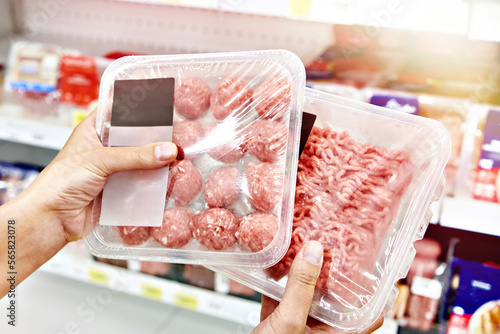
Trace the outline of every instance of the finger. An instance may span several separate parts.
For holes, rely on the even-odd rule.
[[[323,261],[323,247],[318,241],[310,241],[300,250],[292,264],[286,288],[282,299],[279,306],[279,314],[290,318],[284,319],[288,326],[292,326],[298,332],[304,329],[307,319],[315,288],[316,282],[320,272]]]
[[[174,161],[177,155],[177,146],[172,143],[156,143],[140,147],[121,147],[101,148],[92,152],[91,162],[98,170],[94,172],[100,173],[104,177],[120,171],[135,170],[145,170],[157,168],[164,166]]]
[[[365,331],[362,333],[367,334],[372,333],[379,329],[379,328],[383,326],[384,322],[384,318],[380,318]]]
[[[279,303],[273,299],[268,297],[262,294],[261,299],[261,305],[262,303],[261,310],[261,315],[260,319],[261,323],[263,321],[275,310]]]

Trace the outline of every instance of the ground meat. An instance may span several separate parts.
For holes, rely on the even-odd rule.
[[[271,214],[258,212],[260,213],[254,213],[244,217],[240,220],[240,224],[236,236],[240,244],[247,246],[254,252],[258,252],[268,246],[274,238],[279,228],[279,221],[277,217]]]
[[[283,176],[278,167],[269,163],[254,163],[250,162],[247,166],[245,172],[248,188],[248,200],[252,206],[261,211],[268,211],[273,209],[281,200],[282,196]]]
[[[174,97],[174,104],[177,113],[190,120],[194,120],[198,118],[209,108],[211,93],[208,85],[199,78],[192,77],[181,80],[179,87],[175,90]]]
[[[253,102],[255,109],[261,117],[267,118],[280,119],[285,115],[289,107],[291,100],[291,85],[289,81],[282,77],[272,77],[258,86],[253,95]]]
[[[231,211],[221,208],[209,208],[211,209],[206,209],[193,217],[191,224],[191,228],[194,238],[198,240],[201,244],[210,249],[217,250],[223,250],[233,245],[236,240],[235,234],[238,227],[238,220]]]
[[[212,134],[214,137],[210,143],[210,147],[207,152],[212,158],[224,163],[234,163],[243,157],[244,153],[242,144],[243,140],[238,129],[228,129],[228,127],[221,123],[216,123],[209,127],[205,130],[206,138],[210,138]],[[232,131],[232,135],[228,133]]]
[[[244,147],[246,151],[253,155],[263,162],[275,162],[280,156],[284,156],[286,147],[287,137],[287,127],[278,121],[268,120],[257,120],[252,122],[245,133]]]
[[[150,235],[149,227],[129,226],[118,226],[118,230],[121,237],[123,241],[124,245],[131,246],[136,246],[142,244],[149,239]]]
[[[150,231],[152,238],[162,245],[168,248],[180,248],[187,244],[192,238],[192,234],[189,226],[193,215],[190,211],[184,209],[172,208],[164,211],[163,221],[161,227],[151,227]]]
[[[199,122],[195,121],[184,121],[178,123],[173,126],[172,138],[172,142],[181,147],[185,153],[190,152],[188,148],[203,138],[204,134],[203,128]],[[193,154],[193,152],[190,153]]]
[[[247,111],[252,99],[252,90],[246,82],[240,79],[234,78],[227,78],[220,81],[215,90],[211,98],[211,111],[214,117],[219,120],[224,119],[230,115],[237,116]]]
[[[213,171],[207,180],[204,187],[204,196],[206,204],[210,207],[228,207],[240,198],[241,177],[240,172],[234,167],[223,167]]]
[[[178,207],[182,207],[187,205],[194,199],[195,199],[200,192],[202,187],[203,179],[201,174],[194,166],[190,160],[182,160],[171,165],[169,175],[169,181],[167,195],[167,200],[171,197],[175,199],[175,205]]]
[[[284,258],[277,264],[267,270],[268,275],[277,280],[288,274],[292,261],[305,243],[310,240],[316,240],[323,244],[325,250],[323,266],[317,284],[317,288],[337,299],[341,298],[344,303],[358,303],[361,299],[365,302],[371,298],[378,284],[377,277],[364,274],[373,272],[377,255],[399,207],[399,201],[411,180],[413,169],[408,153],[403,151],[392,151],[372,145],[355,142],[347,132],[337,133],[327,128],[323,129],[314,127],[299,161],[297,175],[292,238],[290,247]]]

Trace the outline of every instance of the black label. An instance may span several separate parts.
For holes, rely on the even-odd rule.
[[[173,78],[162,78],[158,79],[128,80],[117,80],[114,84],[114,92],[111,121],[111,126],[143,127],[144,126],[172,126],[173,120],[173,112],[175,79]]]
[[[310,133],[311,132],[315,122],[317,115],[311,114],[312,113],[303,112],[302,122],[301,133],[299,151],[299,157],[300,157],[309,137]]]

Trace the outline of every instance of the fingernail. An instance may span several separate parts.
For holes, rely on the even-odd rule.
[[[320,262],[322,258],[323,254],[323,248],[321,244],[319,242],[315,241],[309,241],[305,246],[305,248],[303,252],[303,259],[307,262],[313,265],[318,265]]]
[[[168,144],[164,144],[156,146],[154,151],[156,158],[160,161],[167,161],[172,159],[177,153],[177,148],[175,144],[171,143],[166,143]]]

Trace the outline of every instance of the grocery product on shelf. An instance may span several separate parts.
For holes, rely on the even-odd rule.
[[[491,334],[500,332],[500,266],[484,264],[455,258],[452,263],[452,274],[458,281],[458,285],[453,291],[455,297],[452,305],[450,318],[448,323],[447,334],[459,334],[463,333],[480,334]]]
[[[141,56],[121,58],[108,67],[102,78],[96,128],[104,146],[125,146],[142,145],[157,141],[173,141],[184,155],[169,166],[158,170],[121,172],[110,176],[100,198],[96,200],[94,208],[94,230],[85,239],[86,244],[95,256],[124,259],[147,260],[192,264],[220,264],[262,268],[271,266],[284,255],[290,241],[293,210],[293,194],[298,156],[300,123],[305,85],[305,71],[300,59],[288,51],[271,50],[233,53],[163,56]],[[254,241],[238,243],[237,234],[239,223],[262,211],[276,218],[278,228],[270,227],[265,230],[273,235],[253,235]],[[118,231],[133,228],[138,229],[150,228],[151,239],[142,233],[132,242]],[[248,238],[252,232],[243,231],[242,238]],[[171,219],[166,216],[175,211],[175,218]]]
[[[469,125],[464,151],[462,155],[461,166],[458,188],[458,193],[463,196],[470,197],[476,199],[496,203],[500,203],[500,111],[499,107],[480,105]]]
[[[294,220],[291,246],[282,261],[269,269],[255,270],[225,266],[208,266],[212,269],[277,300],[282,298],[290,264],[302,245],[309,240],[317,240],[324,245],[325,257],[310,311],[311,316],[341,330],[360,332],[367,328],[380,316],[390,309],[397,296],[396,282],[406,274],[414,255],[413,242],[422,237],[430,218],[429,205],[440,197],[444,184],[444,170],[450,150],[450,138],[444,127],[436,121],[411,116],[306,88],[304,111],[317,116],[313,129],[299,161],[295,199]]]
[[[406,278],[409,285],[411,285],[413,277],[422,277],[430,279],[433,279],[435,275],[435,272],[439,265],[438,258],[441,253],[441,245],[437,241],[427,238],[414,242],[414,246],[416,250],[416,254],[414,259],[410,267],[408,274]]]
[[[60,46],[27,42],[17,42],[12,45],[9,58],[9,62],[5,84],[5,90],[9,93],[15,101],[24,107],[27,114],[43,117],[57,115],[57,108],[60,97],[60,93],[57,88],[58,86],[59,72],[63,50]]]
[[[29,166],[21,164],[15,164],[0,162],[0,205],[1,205],[11,200],[23,191],[39,174],[39,168],[33,166]]]
[[[407,308],[408,317],[407,326],[409,327],[418,329],[424,331],[429,331],[433,326],[439,305],[439,301],[441,297],[442,287],[439,281],[418,276],[413,279],[411,286],[411,293]]]
[[[447,181],[447,187],[446,194],[454,194],[460,162],[460,157],[464,133],[468,116],[471,111],[470,108],[472,104],[465,100],[438,97],[423,95],[419,97],[419,115],[437,120],[445,126],[450,134],[452,143],[452,149],[450,157],[446,167]]]
[[[71,113],[75,109],[87,109],[91,103],[97,101],[101,74],[111,61],[98,57],[83,55],[76,50],[64,48],[57,45],[24,41],[16,41],[11,46],[4,87],[6,94],[6,101],[13,102],[22,106],[24,116],[48,119],[55,121],[59,120],[69,124],[68,117],[62,117],[61,114]]]

